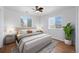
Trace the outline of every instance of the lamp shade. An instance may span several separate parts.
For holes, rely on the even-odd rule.
[[[16,32],[14,27],[9,26],[9,27],[6,28],[6,33],[9,34],[15,34]]]

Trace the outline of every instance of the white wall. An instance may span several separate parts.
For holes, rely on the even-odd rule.
[[[48,21],[49,17],[57,16],[61,16],[63,19],[63,26],[70,22],[75,26],[76,14],[76,8],[74,7],[70,7],[66,8],[63,8],[50,13],[47,15],[42,16],[41,19],[41,24],[43,25],[44,29],[45,32],[51,34],[53,38],[58,39],[62,41],[65,39],[64,36],[64,34],[63,29],[55,29],[49,30],[48,27]]]
[[[37,27],[35,26],[39,25],[39,19],[38,18],[40,17],[36,16],[32,16],[32,27]]]
[[[5,26],[9,26],[12,25],[18,27],[16,26],[20,26],[20,19],[19,21],[21,14],[15,11],[11,10],[5,8],[4,10],[4,14]]]
[[[3,47],[3,43],[4,33],[4,19],[3,14],[4,16],[3,11],[3,7],[0,7],[0,48]]]
[[[35,24],[39,23],[38,22],[36,16],[34,16],[27,14],[17,11],[16,11],[12,9],[5,8],[4,11],[4,16],[5,20],[4,18],[5,22],[5,27],[13,26],[16,27],[21,27],[21,23],[20,20],[21,18],[19,17],[24,16],[31,16],[32,20],[32,26],[35,27]]]

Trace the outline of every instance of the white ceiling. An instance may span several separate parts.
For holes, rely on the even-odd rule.
[[[44,8],[43,12],[41,13],[37,13],[32,9],[36,7],[34,6],[7,6],[5,7],[11,9],[25,13],[27,13],[31,15],[45,15],[52,12],[57,10],[61,8],[64,8],[60,6],[40,6]]]

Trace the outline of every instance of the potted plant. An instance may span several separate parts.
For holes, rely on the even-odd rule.
[[[64,27],[65,36],[66,40],[65,38],[65,44],[70,45],[72,44],[72,36],[73,28],[71,24],[72,23],[69,23],[65,26]]]

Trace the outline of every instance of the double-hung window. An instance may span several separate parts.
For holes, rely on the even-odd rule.
[[[62,28],[62,26],[63,20],[61,16],[53,16],[55,17],[50,17],[48,20],[48,29],[58,28]]]
[[[26,27],[32,27],[32,21],[31,17],[27,16],[21,16],[21,26]]]

